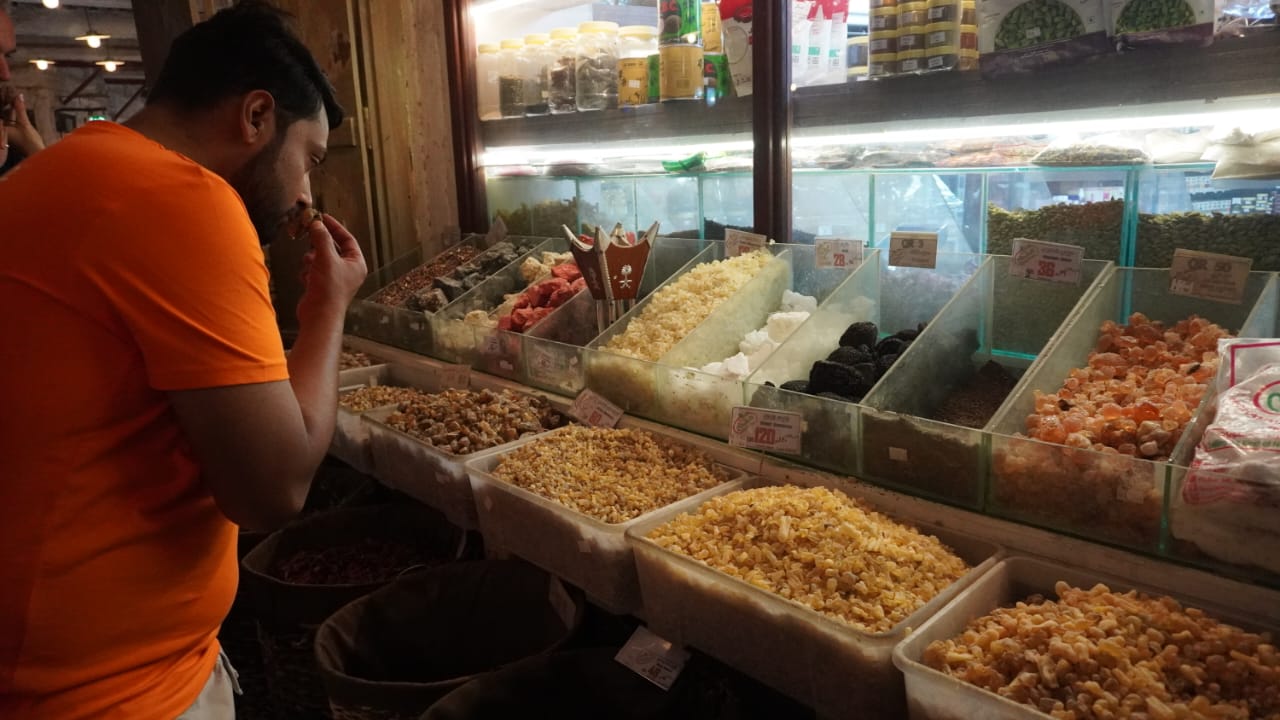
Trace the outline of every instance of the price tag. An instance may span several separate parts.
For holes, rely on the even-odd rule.
[[[768,245],[769,241],[767,236],[733,229],[727,229],[725,237],[725,249],[726,257],[735,257],[762,249]]]
[[[496,216],[491,225],[485,239],[485,247],[492,247],[493,245],[503,241],[507,238],[509,232],[504,220],[500,216]]]
[[[862,262],[865,245],[864,241],[839,238],[820,238],[815,239],[815,266],[819,269],[835,268],[840,269],[856,269]]]
[[[1081,268],[1084,255],[1084,247],[1019,238],[1013,240],[1009,274],[1019,278],[1074,285],[1079,285],[1082,278]]]
[[[1170,293],[1235,304],[1240,304],[1243,300],[1245,290],[1253,259],[1182,249],[1176,249],[1170,269],[1171,282]]]
[[[469,388],[471,370],[470,366],[463,364],[445,364],[439,369],[438,376],[440,381],[445,388]]]
[[[938,239],[937,233],[923,232],[892,232],[890,240],[889,265],[899,267],[910,267],[931,269],[936,268]]]
[[[669,690],[682,671],[689,658],[688,652],[655,634],[642,625],[636,630],[628,641],[615,657],[615,660],[664,690]]]
[[[556,351],[536,342],[526,342],[526,349],[528,353],[531,377],[537,380],[554,384],[572,381],[580,374],[576,372],[579,364],[577,357]]]
[[[496,357],[502,354],[502,344],[501,339],[497,333],[486,335],[480,347],[481,354],[488,357]]]
[[[799,413],[773,411],[745,406],[735,406],[732,411],[729,442],[731,446],[795,454],[800,453],[803,428],[803,418]]]
[[[615,427],[624,414],[623,410],[602,396],[589,389],[585,389],[576,398],[570,408],[569,414],[581,422],[591,426],[609,428]]]

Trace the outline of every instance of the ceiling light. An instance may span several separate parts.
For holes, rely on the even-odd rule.
[[[92,28],[92,23],[90,19],[87,7],[85,11],[87,30],[85,34],[74,38],[78,41],[85,41],[89,47],[95,49],[101,47],[102,41],[111,37],[110,35],[98,33]]]
[[[59,0],[43,0],[43,4],[45,8],[52,9],[56,9],[60,4]]]
[[[55,61],[44,59],[33,59],[29,62],[35,65],[38,70],[44,71],[48,69],[50,65],[56,64]]]
[[[104,68],[108,72],[115,72],[119,66],[125,64],[124,61],[114,60],[104,60],[95,62],[96,65]]]

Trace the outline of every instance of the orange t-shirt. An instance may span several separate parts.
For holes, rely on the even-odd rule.
[[[218,658],[216,635],[237,586],[236,527],[221,514],[205,486],[165,391],[286,380],[287,369],[270,299],[262,250],[240,197],[224,180],[192,161],[120,125],[95,121],[28,160],[0,180],[0,484],[0,718],[172,720],[198,697]]]

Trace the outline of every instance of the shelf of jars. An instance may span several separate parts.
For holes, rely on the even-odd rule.
[[[575,145],[590,137],[592,142],[622,142],[638,140],[666,140],[692,136],[741,136],[749,138],[752,131],[752,101],[750,97],[721,99],[712,107],[700,101],[660,103],[559,115],[550,115],[488,120],[480,124],[480,140],[487,147],[542,145]]]
[[[893,267],[888,251],[869,249],[860,265],[841,269],[820,264],[813,245],[773,245],[761,252],[729,258],[723,242],[657,237],[639,279],[638,303],[626,312],[608,312],[586,291],[565,237],[511,239],[495,244],[474,236],[438,258],[409,257],[379,273],[349,311],[348,332],[570,398],[589,388],[633,415],[722,441],[729,437],[730,413],[738,405],[798,415],[803,429],[799,453],[773,453],[780,459],[855,477],[904,493],[1129,550],[1211,567],[1218,572],[1280,587],[1280,576],[1227,541],[1217,509],[1179,503],[1194,449],[1207,421],[1220,337],[1280,337],[1280,275],[1256,270],[1241,279],[1239,303],[1175,293],[1170,270],[1117,267],[1112,260],[1083,260],[1072,283],[1050,283],[1013,273],[1008,255],[939,252],[931,268]],[[1122,405],[1112,406],[1115,382],[1135,384]],[[1159,375],[1159,387],[1143,383]]]

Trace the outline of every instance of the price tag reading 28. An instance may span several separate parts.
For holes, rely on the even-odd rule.
[[[799,413],[773,411],[745,406],[735,406],[732,411],[729,441],[731,446],[793,454],[799,454],[802,446],[803,418]]]
[[[837,238],[816,238],[815,243],[815,266],[819,269],[844,269],[853,270],[862,264],[864,248],[864,241]]]

